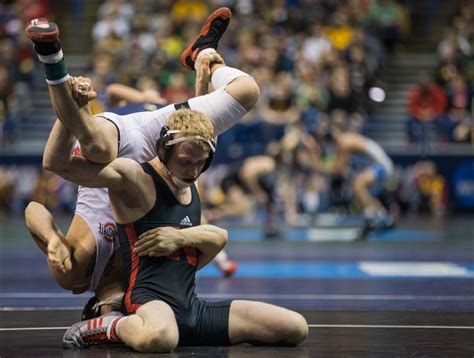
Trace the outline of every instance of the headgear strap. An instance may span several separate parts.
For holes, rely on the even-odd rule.
[[[208,139],[200,135],[195,135],[173,138],[174,134],[183,133],[179,130],[172,130],[165,126],[164,125],[160,133],[160,137],[157,142],[156,146],[159,159],[166,165],[168,160],[171,153],[171,146],[185,141],[195,140],[199,140],[203,141],[208,144],[210,148],[209,155],[201,173],[208,169],[212,162],[216,148],[215,140],[211,139]]]

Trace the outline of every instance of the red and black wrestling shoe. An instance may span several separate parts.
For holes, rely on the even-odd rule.
[[[58,26],[54,23],[50,22],[44,18],[39,18],[37,19],[31,20],[25,28],[26,35],[31,41],[36,42],[53,42],[59,40],[59,30]]]
[[[198,53],[204,49],[209,48],[217,49],[218,44],[230,21],[232,13],[227,7],[223,7],[214,11],[207,19],[201,28],[200,33],[193,42],[191,42],[181,55],[181,62],[183,66],[194,71],[194,64],[197,57]]]

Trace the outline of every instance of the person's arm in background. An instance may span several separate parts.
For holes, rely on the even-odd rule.
[[[110,105],[110,107],[114,107],[119,106],[121,102],[132,103],[150,103],[167,104],[166,100],[160,96],[160,93],[156,90],[150,89],[143,91],[124,85],[118,83],[114,83],[107,86],[106,91]]]
[[[342,134],[340,138],[336,140],[336,152],[333,160],[329,163],[323,163],[320,161],[321,165],[316,166],[317,171],[321,174],[325,174],[329,175],[336,174],[341,174],[345,169],[350,157],[351,150],[350,148],[352,145],[345,137],[353,134]]]
[[[197,268],[200,269],[209,263],[225,246],[228,238],[227,231],[216,226],[207,224],[188,228],[180,229],[169,227],[161,227],[149,230],[140,236],[134,247],[134,252],[139,256],[168,256],[180,248],[189,247],[196,247],[201,253],[198,262]]]

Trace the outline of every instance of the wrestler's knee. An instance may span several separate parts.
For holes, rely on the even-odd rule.
[[[141,317],[143,323],[140,334],[136,334],[133,344],[133,348],[139,352],[158,353],[170,352],[175,349],[178,343],[179,335],[177,324],[174,314],[170,306],[162,301],[151,301],[139,308],[137,315]]]
[[[156,324],[152,327],[148,327],[145,334],[139,339],[137,341],[134,347],[138,352],[158,353],[171,352],[177,347],[179,335],[177,329],[171,325],[167,325],[163,323],[164,324]]]
[[[93,162],[103,164],[107,163],[115,159],[118,153],[118,140],[119,136],[117,126],[105,118],[96,118],[90,121],[88,128],[78,138],[81,145],[81,152],[87,159]]]
[[[77,290],[77,288],[75,284],[75,278],[72,272],[68,272],[64,273],[59,271],[55,269],[50,269],[51,272],[55,280],[60,287],[75,294],[83,293],[88,288],[86,287],[82,290]]]
[[[298,345],[305,340],[308,334],[308,325],[304,317],[300,313],[293,312],[291,319],[288,319],[287,324],[285,328],[282,333],[282,337],[283,343],[292,346]]]
[[[81,152],[89,161],[100,164],[104,164],[108,163],[113,160],[116,156],[116,152],[114,149],[114,145],[106,138],[96,137],[91,139],[87,141],[81,142]]]
[[[247,76],[242,78],[243,81],[246,81],[246,85],[248,92],[248,99],[251,104],[254,105],[257,101],[260,95],[260,89],[257,83],[254,78],[250,76]]]
[[[249,76],[242,76],[234,80],[231,84],[233,87],[233,93],[231,93],[246,110],[250,110],[255,104],[258,100],[260,95],[260,89],[253,77]]]
[[[371,173],[367,171],[365,171],[357,175],[353,181],[353,188],[356,193],[356,194],[363,191],[365,192],[366,191],[368,186],[371,185],[373,181],[371,177]]]
[[[24,212],[26,224],[28,229],[30,229],[31,219],[34,217],[35,213],[36,212],[44,207],[42,204],[32,201],[30,202],[29,202],[25,209],[25,212]]]

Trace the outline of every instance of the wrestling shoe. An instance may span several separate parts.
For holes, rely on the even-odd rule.
[[[83,321],[99,317],[100,315],[100,310],[97,309],[97,304],[99,301],[97,297],[98,296],[92,296],[88,301],[83,309],[81,316],[81,320]]]
[[[364,224],[358,239],[367,239],[369,234],[372,232],[393,229],[395,225],[395,221],[393,217],[385,211],[380,211],[374,214],[376,215],[366,216],[364,219]]]
[[[80,349],[103,343],[109,343],[118,342],[119,340],[115,332],[115,327],[119,319],[123,317],[123,314],[116,312],[111,312],[100,316],[100,317],[76,323],[69,328],[65,333],[63,337],[63,348],[68,349]]]
[[[218,268],[222,273],[224,277],[231,277],[236,272],[238,268],[238,264],[234,261],[233,261],[229,259],[221,263],[216,262],[216,264]]]
[[[116,311],[120,310],[124,293],[118,293],[102,301],[98,300],[97,296],[94,296],[89,299],[84,308],[81,315],[81,319],[82,321],[94,318],[101,316],[101,307],[105,305],[110,306],[112,310]]]
[[[40,18],[31,20],[25,29],[26,36],[33,42],[53,42],[59,40],[59,30],[58,26],[54,23],[50,22],[44,18]]]
[[[231,15],[230,9],[223,7],[214,11],[207,19],[201,28],[200,33],[193,42],[191,42],[181,55],[181,64],[188,69],[194,70],[194,64],[198,54],[202,50],[208,48],[218,49],[218,44],[230,21]]]

